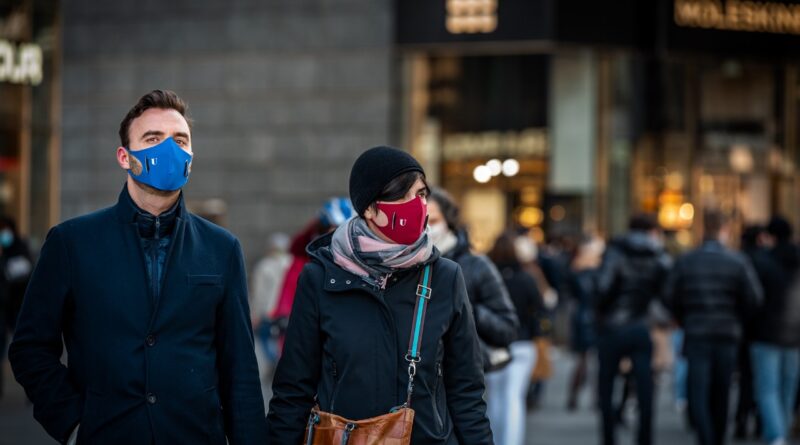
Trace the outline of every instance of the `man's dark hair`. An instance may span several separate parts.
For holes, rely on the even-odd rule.
[[[154,90],[141,97],[137,103],[132,107],[121,122],[119,130],[120,141],[122,147],[129,148],[130,139],[129,130],[132,121],[143,114],[147,110],[152,108],[167,109],[173,109],[179,112],[186,120],[191,129],[192,120],[188,117],[188,106],[175,92],[168,90]]]
[[[767,232],[781,242],[785,242],[791,240],[793,233],[792,225],[787,219],[779,215],[775,215],[770,220],[766,228]]]
[[[728,222],[727,218],[720,210],[711,209],[704,212],[703,226],[705,239],[712,239],[717,237],[722,229]]]
[[[437,203],[440,209],[447,225],[450,230],[455,232],[458,231],[462,228],[462,224],[460,220],[460,210],[454,199],[452,197],[446,190],[438,187],[432,187],[430,194],[429,199]]]
[[[652,214],[644,213],[640,213],[631,217],[629,221],[629,226],[628,226],[631,231],[650,231],[659,228],[656,218]]]

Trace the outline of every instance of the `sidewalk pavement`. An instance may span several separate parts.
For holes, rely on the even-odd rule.
[[[569,354],[560,349],[554,349],[553,354],[554,373],[546,388],[540,408],[534,412],[529,412],[527,426],[527,445],[601,445],[599,414],[594,408],[595,394],[596,364],[590,367],[590,384],[585,387],[581,395],[579,409],[573,412],[566,411],[567,396],[573,360]],[[696,443],[694,435],[689,432],[681,415],[675,410],[671,395],[671,379],[669,375],[661,375],[656,390],[657,402],[655,410],[654,429],[654,445],[686,445]],[[618,429],[618,445],[635,445],[636,420],[635,414],[631,408],[626,416],[628,427]],[[730,433],[728,443],[732,445],[758,445],[759,441],[734,441]],[[729,427],[733,426],[733,410]],[[736,397],[731,397],[731,403],[735,403]],[[616,389],[621,389],[619,383]]]
[[[572,357],[556,349],[553,354],[554,360],[554,376],[547,384],[540,408],[528,415],[527,430],[527,445],[595,445],[600,443],[598,416],[593,407],[594,393],[587,387],[582,394],[580,408],[574,412],[568,412],[565,408],[569,376],[572,368]],[[12,379],[10,369],[6,361],[5,366],[5,395],[0,401],[0,445],[46,445],[57,444],[50,438],[33,418],[31,406],[27,404],[22,388]],[[668,376],[662,379],[657,390],[658,400],[654,425],[655,445],[681,445],[694,443],[694,437],[687,431],[681,418],[672,406],[670,396]],[[620,429],[619,445],[634,445],[635,418],[631,417],[628,422],[631,427]],[[758,441],[736,442],[729,440],[730,445],[758,445]],[[269,388],[265,385],[264,390],[269,397]]]

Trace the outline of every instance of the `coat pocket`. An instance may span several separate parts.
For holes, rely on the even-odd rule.
[[[198,275],[188,274],[187,279],[189,286],[222,286],[222,275]]]
[[[435,367],[436,377],[431,398],[433,407],[434,416],[436,421],[437,431],[439,433],[441,433],[444,427],[443,419],[440,411],[439,404],[440,398],[439,394],[443,372],[441,362],[436,362]]]

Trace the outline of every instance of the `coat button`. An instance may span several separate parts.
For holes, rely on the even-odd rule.
[[[335,279],[331,279],[330,282],[331,284],[335,284],[336,282],[336,280]]]
[[[154,335],[148,335],[145,340],[146,345],[150,347],[154,346],[156,342],[156,339]]]
[[[347,285],[351,284],[351,280],[346,280],[346,284],[349,284]]]
[[[152,405],[156,404],[157,400],[157,397],[152,393],[148,393],[147,396],[147,402]]]

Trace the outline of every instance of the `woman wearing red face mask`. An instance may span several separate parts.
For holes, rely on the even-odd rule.
[[[396,412],[400,408],[414,409],[410,442],[416,444],[479,445],[492,443],[492,435],[485,412],[482,358],[461,270],[454,262],[441,258],[426,232],[428,188],[423,170],[414,158],[403,151],[388,147],[375,147],[363,153],[355,162],[350,176],[350,197],[357,215],[328,235],[313,241],[307,249],[313,261],[305,267],[300,277],[282,356],[276,371],[268,418],[270,444],[320,443],[306,436],[306,428],[314,430],[316,413],[330,413],[352,421],[349,444],[382,443],[367,440],[367,428],[357,421]],[[339,434],[335,443],[345,443]]]

